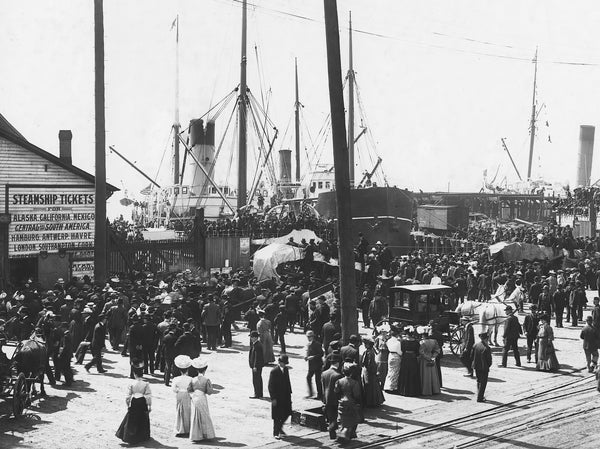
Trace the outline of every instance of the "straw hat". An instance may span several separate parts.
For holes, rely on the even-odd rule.
[[[192,361],[190,357],[186,355],[178,355],[174,360],[175,366],[180,369],[185,369],[189,368],[192,364]]]
[[[191,366],[199,370],[201,370],[207,367],[208,365],[206,361],[200,359],[202,358],[198,357],[191,360]]]

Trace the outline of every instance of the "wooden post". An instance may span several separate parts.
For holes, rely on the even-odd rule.
[[[593,186],[590,190],[589,216],[591,230],[590,231],[590,239],[594,241],[596,237],[597,217],[597,211],[595,203],[597,193],[597,189]]]
[[[349,162],[345,125],[343,91],[339,39],[339,32],[336,0],[324,0],[324,7],[330,103],[335,174],[335,186],[338,218],[337,222],[340,274],[340,294],[342,338],[345,343],[352,334],[358,334],[358,321],[356,297],[354,261],[352,234],[352,220],[350,198]]]
[[[104,37],[103,14],[103,0],[94,0],[94,24],[95,46],[95,136],[96,140],[95,151],[95,229],[94,252],[94,277],[96,281],[104,282],[107,277],[107,237],[106,214],[106,168],[105,145],[105,102],[104,79]]]

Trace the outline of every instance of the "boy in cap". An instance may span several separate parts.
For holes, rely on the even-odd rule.
[[[489,336],[487,332],[484,332],[479,334],[480,341],[473,346],[472,355],[473,362],[472,366],[475,371],[477,382],[478,395],[477,396],[477,402],[486,402],[484,395],[488,380],[489,370],[492,364],[492,355],[491,350],[488,344],[488,340]]]

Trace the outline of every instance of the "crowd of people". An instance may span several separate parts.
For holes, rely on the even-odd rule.
[[[587,300],[584,290],[600,288],[600,267],[595,259],[584,259],[571,269],[559,269],[548,262],[506,261],[490,258],[488,252],[435,255],[419,251],[396,257],[385,242],[370,243],[360,234],[354,250],[362,269],[357,277],[357,313],[361,311],[364,328],[373,329],[373,337],[352,335],[347,342],[342,341],[339,291],[335,274],[320,275],[313,260],[305,260],[283,276],[280,285],[272,280],[258,281],[249,270],[239,270],[229,275],[216,273],[205,280],[192,270],[160,276],[149,273],[115,276],[105,284],[94,283],[88,278],[57,281],[53,288],[45,291],[32,280],[16,289],[0,293],[0,327],[8,339],[28,339],[35,333],[45,341],[48,356],[45,372],[51,385],[63,378],[66,386],[74,382],[71,363],[84,364],[88,350],[92,355],[83,368],[104,373],[102,352],[106,346],[130,358],[132,383],[127,394],[128,411],[116,435],[124,441],[135,442],[149,438],[148,413],[152,405],[150,388],[143,375],[161,371],[165,386],[170,386],[177,398],[175,433],[187,433],[192,441],[215,438],[206,396],[212,392],[201,351],[233,346],[232,328],[246,332],[250,341],[248,359],[254,398],[264,397],[262,369],[271,365],[267,390],[272,404],[273,434],[277,439],[285,436],[281,427],[292,411],[286,339],[296,328],[305,333],[306,388],[309,396],[322,402],[331,438],[347,441],[355,437],[366,407],[379,407],[385,400],[384,393],[415,397],[439,394],[442,387],[441,362],[445,339],[435,321],[424,327],[386,322],[390,315],[387,290],[391,285],[424,284],[451,286],[458,301],[489,301],[500,286],[506,298],[516,291],[516,311],[507,306],[502,366],[506,366],[509,352],[513,351],[516,365],[521,365],[517,339],[524,333],[527,340],[527,360],[534,358],[540,371],[555,371],[559,366],[554,352],[551,319],[562,328],[564,312],[571,326],[579,326]],[[463,320],[465,331],[464,353],[460,355],[469,376],[477,375],[479,401],[483,401],[491,359],[487,333],[476,343],[469,318]],[[589,371],[597,370],[600,329],[600,300],[595,299],[593,311],[581,333]],[[532,306],[521,325],[515,312],[524,312],[527,301]],[[0,373],[10,369],[0,350]],[[318,289],[329,293],[311,295]]]

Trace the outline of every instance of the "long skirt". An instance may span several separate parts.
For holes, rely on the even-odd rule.
[[[149,414],[146,400],[143,396],[139,398],[132,398],[128,411],[123,420],[116,433],[116,437],[127,443],[133,444],[142,442],[150,439],[150,427]]]
[[[557,371],[560,366],[556,356],[555,349],[553,343],[546,338],[539,338],[538,355],[538,360],[536,366],[537,370],[546,371]]]
[[[423,396],[429,396],[440,393],[440,380],[438,376],[437,368],[434,360],[432,364],[430,364],[424,359],[420,359],[420,370],[422,390],[421,391]]]
[[[205,393],[201,391],[195,391],[192,396],[191,403],[191,414],[189,440],[194,441],[215,438],[215,433],[212,421],[210,416],[207,398]]]
[[[421,395],[421,383],[418,360],[415,354],[404,354],[402,360],[398,381],[398,393],[403,396],[412,397],[417,397]]]
[[[378,378],[376,374],[367,375],[366,380],[363,376],[363,403],[365,407],[377,407],[382,404],[385,400]]]
[[[396,353],[390,353],[388,360],[388,371],[385,382],[384,386],[384,390],[389,391],[395,392],[398,387],[398,381],[401,364],[401,356]]]
[[[190,396],[186,389],[178,392],[176,396],[176,413],[175,434],[184,434],[189,432],[190,428],[191,402]]]
[[[265,332],[260,335],[260,341],[263,347],[263,353],[264,361],[266,364],[274,362],[275,358],[273,348],[273,340],[269,332]]]

